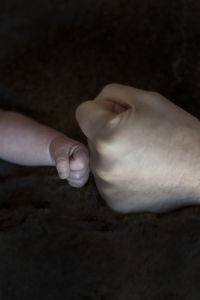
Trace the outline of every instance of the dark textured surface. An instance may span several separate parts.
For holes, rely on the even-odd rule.
[[[81,189],[74,189],[58,179],[54,168],[27,168],[13,165],[0,161],[0,300],[37,299],[58,300],[62,299],[136,300],[199,299],[200,259],[200,209],[194,207],[159,216],[149,214],[124,216],[112,212],[100,197],[96,189],[92,176],[86,186]],[[199,117],[200,39],[200,3],[194,0],[177,0],[170,2],[166,0],[124,1],[120,0],[110,1],[34,1],[32,4],[22,1],[1,1],[0,8],[0,64],[0,104],[2,108],[20,111],[81,141],[85,141],[75,121],[74,112],[78,104],[85,100],[90,99],[107,83],[116,82],[127,84],[146,89],[157,90],[185,109]]]

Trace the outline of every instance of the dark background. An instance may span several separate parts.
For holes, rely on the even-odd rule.
[[[200,279],[200,208],[192,207],[162,215],[144,214],[122,215],[115,213],[108,208],[97,192],[92,176],[86,186],[81,189],[74,189],[59,179],[54,168],[47,167],[33,168],[17,166],[0,161],[0,300],[41,300],[79,299],[98,300],[168,300],[200,299],[199,285]],[[118,0],[109,1],[103,0],[62,1],[56,0],[31,1],[21,0],[0,1],[0,107],[19,111],[76,139],[86,142],[74,118],[74,112],[79,103],[94,97],[105,84],[113,82],[131,85],[140,88],[158,91],[180,106],[196,116],[200,117],[200,2],[196,0],[136,0],[132,1]]]

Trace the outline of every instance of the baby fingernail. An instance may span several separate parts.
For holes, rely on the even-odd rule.
[[[59,172],[59,177],[62,179],[67,179],[68,176],[66,172]]]

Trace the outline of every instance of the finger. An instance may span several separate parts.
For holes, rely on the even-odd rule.
[[[105,86],[97,96],[95,99],[97,102],[102,100],[103,99],[109,99],[119,104],[120,105],[124,105],[134,107],[135,105],[135,101],[137,101],[137,99],[143,99],[144,97],[148,92],[144,90],[124,85],[118,84],[109,84]]]
[[[69,160],[66,158],[61,157],[57,157],[55,160],[57,170],[60,178],[63,179],[67,179],[69,177],[70,169],[69,164]]]
[[[72,154],[72,157],[71,155],[69,163],[70,165],[70,169],[71,171],[75,171],[82,170],[87,168],[89,163],[89,154],[87,148],[83,146],[80,146],[76,148]]]
[[[69,175],[70,170],[69,163],[69,158],[70,148],[73,141],[62,135],[58,135],[58,136],[54,138],[50,145],[50,153],[52,158],[55,163],[59,176],[62,179],[66,179]]]
[[[130,106],[135,112],[136,108],[142,109],[148,107],[152,108],[153,107],[157,109],[159,108],[161,111],[165,110],[165,106],[164,108],[163,103],[164,102],[171,106],[172,109],[174,109],[176,105],[160,94],[156,92],[140,89],[138,89],[134,87],[123,85],[117,84],[113,83],[115,84],[109,84],[105,86],[97,96],[95,99],[96,102],[100,103],[106,99],[109,100],[113,101],[119,105],[122,106]]]
[[[68,182],[71,186],[76,187],[80,187],[84,186],[87,181],[88,181],[89,175],[89,169],[88,167],[86,171],[85,171],[83,176],[79,178],[70,178],[69,176],[68,181]]]
[[[80,127],[85,135],[90,139],[92,139],[99,131],[104,129],[107,123],[107,121],[115,117],[115,115],[104,103],[100,103],[93,101],[87,101],[79,105],[79,106],[76,111],[76,118],[78,122]]]
[[[68,179],[69,180],[79,180],[83,177],[84,177],[87,172],[87,170],[90,168],[86,167],[88,168],[85,168],[79,171],[70,171],[70,173]]]
[[[129,110],[132,113],[135,109],[135,103],[140,96],[141,99],[144,95],[145,91],[130,87],[122,85],[116,84],[110,84],[105,87],[93,101],[87,101],[83,103],[77,108],[76,113],[76,118],[84,134],[90,139],[97,135],[100,131],[105,130],[109,122],[112,128],[118,124],[121,119],[123,113]]]

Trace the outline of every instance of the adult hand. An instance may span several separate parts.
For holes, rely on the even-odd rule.
[[[97,186],[102,196],[113,209],[119,212],[139,212],[144,211],[161,212],[181,206],[199,203],[200,193],[200,170],[199,166],[200,142],[200,122],[194,117],[159,94],[130,87],[116,84],[108,84],[93,101],[84,102],[77,108],[76,115],[77,120],[83,132],[87,136],[90,153],[90,162]]]

